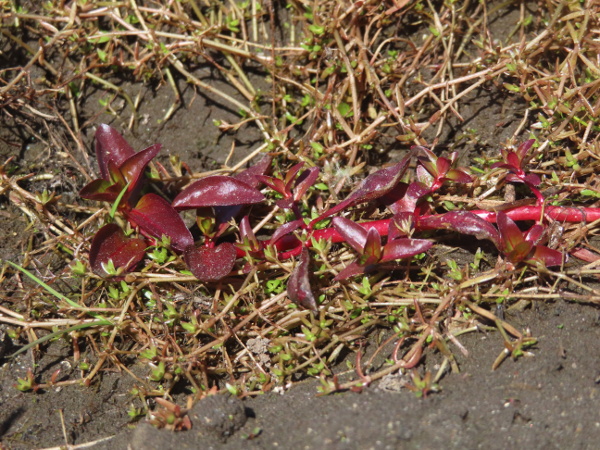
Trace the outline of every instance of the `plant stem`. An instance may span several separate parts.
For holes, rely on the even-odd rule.
[[[583,222],[589,223],[600,219],[600,208],[545,206],[522,206],[503,211],[514,221],[538,221],[542,219],[572,223]],[[274,245],[278,252],[278,259],[288,259],[299,255],[302,247],[302,241],[289,235],[278,240]],[[344,238],[332,227],[312,231],[311,237],[317,240],[328,240],[334,243],[344,242]],[[381,236],[387,236],[391,219],[378,220],[359,223],[366,231],[374,227]],[[496,222],[496,211],[474,210],[470,212],[492,223]],[[269,240],[263,242],[263,249],[272,244]],[[243,251],[238,250],[238,257],[246,256]],[[307,239],[304,245],[311,246],[311,239]],[[417,225],[416,231],[424,230]]]

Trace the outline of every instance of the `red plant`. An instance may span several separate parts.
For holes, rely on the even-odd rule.
[[[506,169],[510,172],[506,177],[507,181],[526,184],[531,190],[536,197],[538,205],[543,204],[544,198],[538,188],[541,182],[540,178],[535,174],[528,174],[524,171],[523,167],[527,161],[527,154],[536,140],[531,139],[521,144],[520,144],[516,151],[506,149],[502,149],[501,152],[504,162],[495,163],[490,168],[502,168]]]
[[[268,155],[254,166],[233,176],[212,176],[200,179],[187,187],[170,203],[156,193],[144,193],[146,181],[144,171],[161,146],[155,145],[136,153],[116,131],[107,125],[101,125],[96,134],[96,151],[102,177],[83,188],[81,194],[84,198],[107,201],[149,240],[168,238],[173,250],[182,254],[188,267],[199,280],[209,282],[220,280],[231,273],[238,258],[246,257],[250,266],[266,258],[266,252],[274,250],[278,259],[301,257],[288,279],[288,294],[293,301],[309,309],[317,308],[310,281],[310,244],[323,239],[348,244],[357,254],[356,259],[345,267],[334,279],[340,280],[377,270],[385,263],[408,258],[427,251],[435,244],[433,240],[414,238],[419,233],[430,230],[446,230],[490,240],[511,263],[558,265],[563,262],[563,254],[544,245],[545,224],[550,219],[574,222],[600,219],[600,209],[545,206],[539,189],[539,177],[524,172],[525,158],[534,141],[527,141],[514,151],[502,150],[504,161],[491,167],[508,169],[507,181],[526,183],[536,196],[539,205],[513,208],[499,213],[487,211],[456,211],[435,215],[430,197],[447,182],[468,183],[472,178],[462,169],[453,167],[457,156],[438,157],[424,147],[416,147],[400,162],[371,174],[343,200],[323,212],[309,223],[302,215],[300,203],[320,175],[317,167],[302,170],[303,163],[296,164],[283,176],[266,176],[272,161]],[[112,223],[101,228],[91,243],[90,260],[93,271],[103,276],[119,274],[134,268],[144,257],[146,241],[126,236],[117,225]],[[275,202],[281,208],[293,210],[295,218],[276,229],[270,239],[258,239],[253,232],[248,215],[243,216],[238,226],[238,242],[231,242],[231,224],[246,207],[265,201],[265,196],[257,189],[262,183],[283,197]],[[386,206],[395,214],[389,219],[358,223],[343,217],[334,217],[332,227],[314,229],[320,221],[361,204]],[[198,246],[177,212],[185,209],[197,209],[197,221],[202,237]],[[417,152],[416,180],[408,184],[400,181]],[[535,221],[537,223],[523,233],[514,221]],[[301,241],[294,233],[300,229],[307,235]]]

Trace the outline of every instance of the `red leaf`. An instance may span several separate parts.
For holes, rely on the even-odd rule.
[[[443,157],[439,157],[436,162],[437,176],[439,178],[441,178],[445,177],[447,173],[451,166],[451,161],[447,158]]]
[[[381,237],[375,228],[370,228],[367,233],[366,241],[360,260],[359,259],[361,265],[366,265],[366,266],[374,264],[380,261],[382,254],[382,248]]]
[[[121,134],[107,124],[100,124],[95,134],[95,149],[99,167],[102,178],[108,180],[109,178],[109,173],[108,164],[112,160],[117,167],[124,163],[127,159],[136,153],[133,149],[121,135]]]
[[[539,176],[536,174],[527,174],[523,179],[524,182],[531,186],[537,187],[541,184],[541,180]]]
[[[261,176],[268,172],[269,167],[270,168],[272,160],[272,155],[266,154],[258,163],[241,172],[237,173],[233,177],[247,184],[252,187],[258,188],[261,182],[257,179],[257,175]]]
[[[176,209],[181,210],[205,207],[216,206],[244,205],[258,203],[264,200],[264,196],[258,190],[235,178],[226,176],[210,176],[197,181],[186,188],[174,199],[172,206]]]
[[[80,191],[79,195],[83,198],[90,200],[101,201],[114,202],[123,188],[104,179],[96,179],[88,184]]]
[[[354,205],[374,200],[390,192],[397,184],[405,173],[412,155],[412,151],[398,163],[390,167],[378,171],[370,175],[364,179],[357,189],[344,200],[335,206],[325,212],[311,222],[312,226],[325,218]]]
[[[434,178],[431,174],[424,166],[420,165],[418,165],[416,169],[416,175],[417,181],[425,186],[432,186],[433,183],[435,179]]]
[[[538,244],[542,237],[543,237],[543,233],[545,228],[541,225],[539,224],[535,224],[526,232],[525,236],[525,240],[532,243],[533,245]]]
[[[545,246],[536,246],[533,254],[530,260],[526,261],[529,262],[532,260],[542,262],[546,267],[562,265],[563,260],[563,254],[557,250],[551,249]]]
[[[301,162],[296,164],[286,171],[284,182],[285,182],[285,189],[286,193],[291,193],[293,182],[297,174],[301,169],[304,165],[304,164],[305,163]]]
[[[161,144],[155,144],[131,156],[119,166],[120,171],[127,182],[130,183],[128,190],[131,191],[135,188],[140,178],[150,161],[157,155],[161,148]]]
[[[120,227],[115,224],[108,224],[101,228],[96,234],[92,242],[89,257],[92,270],[98,275],[104,277],[109,275],[103,268],[111,259],[116,269],[120,269],[129,270],[139,263],[143,258],[145,253],[146,244],[143,240],[126,237]]]
[[[522,161],[529,150],[535,142],[535,139],[530,139],[520,144],[516,151],[516,153],[520,160]]]
[[[512,219],[509,218],[503,211],[497,213],[497,224],[500,235],[504,253],[510,253],[520,244],[525,241],[523,234],[519,228]]]
[[[320,171],[318,167],[313,167],[306,170],[297,178],[294,190],[293,197],[295,201],[300,200],[304,194],[314,183],[318,177]]]
[[[226,242],[219,245],[213,248],[205,247],[188,247],[184,254],[184,258],[187,265],[193,274],[201,281],[207,282],[220,280],[230,273],[235,263],[237,253],[234,244]]]
[[[246,214],[241,221],[239,226],[240,236],[240,241],[243,245],[247,243],[247,247],[245,249],[251,252],[256,252],[260,250],[261,246],[258,240],[255,235],[253,230],[250,224],[248,216]]]
[[[172,248],[178,251],[183,252],[188,246],[193,246],[194,242],[192,235],[175,209],[173,209],[169,203],[161,197],[152,193],[143,196],[132,210],[128,212],[128,217],[144,231],[153,236],[160,239],[163,235],[170,238]]]
[[[355,249],[359,254],[363,253],[367,240],[368,233],[366,229],[354,222],[344,217],[335,217],[332,221],[334,227],[347,243]]]
[[[300,256],[300,260],[292,272],[287,283],[287,293],[290,299],[296,304],[308,309],[315,311],[317,310],[317,305],[310,284],[310,256],[307,248],[303,246]]]
[[[516,169],[516,171],[520,171],[522,162],[521,160],[517,154],[511,151],[510,150],[507,154],[506,158],[506,162],[510,165]]]
[[[360,274],[365,273],[366,267],[360,265],[356,262],[353,262],[350,264],[341,271],[338,274],[334,279],[335,281],[344,280],[353,276]]]
[[[459,169],[450,169],[446,174],[445,179],[459,183],[468,183],[472,181],[472,177],[464,171]]]
[[[431,188],[419,182],[412,182],[408,187],[405,194],[401,199],[389,206],[390,210],[395,214],[406,212],[413,213],[415,210],[420,199],[427,195],[431,192]]]
[[[492,225],[482,218],[468,211],[454,211],[443,214],[430,216],[419,218],[417,228],[420,229],[446,229],[469,235],[473,235],[478,239],[486,239],[491,240],[499,249],[500,245],[500,237],[497,230]]]
[[[270,243],[274,244],[284,236],[292,232],[301,227],[304,223],[302,219],[297,219],[299,220],[290,221],[279,227],[276,230],[273,234],[270,240]]]
[[[507,257],[510,261],[514,263],[518,263],[525,260],[529,255],[531,251],[534,246],[530,242],[522,241],[516,245],[509,251],[505,253]]]
[[[433,242],[425,239],[416,239],[400,238],[387,243],[383,249],[383,254],[381,258],[381,262],[392,260],[408,258],[424,252],[428,250],[433,246]]]

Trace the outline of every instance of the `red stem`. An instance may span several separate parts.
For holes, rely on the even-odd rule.
[[[541,219],[572,223],[582,222],[589,223],[600,219],[600,208],[541,206],[524,206],[504,211],[513,221],[537,221]],[[279,252],[278,259],[288,259],[300,254],[302,246],[298,239],[285,236],[274,245]],[[311,237],[317,240],[328,240],[334,243],[344,242],[343,238],[333,227],[312,231]],[[390,219],[379,220],[359,223],[365,229],[375,228],[381,236],[387,236]],[[491,223],[496,223],[496,212],[481,210],[469,211]],[[246,256],[243,251],[238,250],[238,257]],[[311,246],[312,242],[309,238],[304,245]],[[270,241],[263,241],[264,248],[269,245]]]

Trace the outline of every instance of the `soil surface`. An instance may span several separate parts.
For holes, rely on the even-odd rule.
[[[8,358],[24,341],[12,342],[7,324],[0,324],[0,432],[3,448],[24,449],[95,443],[86,448],[109,449],[236,448],[461,448],[596,449],[600,439],[600,308],[561,301],[532,303],[523,311],[506,311],[506,320],[520,330],[529,329],[538,342],[527,357],[505,361],[493,372],[492,365],[504,348],[502,338],[498,332],[475,332],[459,337],[469,356],[452,347],[462,373],[443,376],[439,391],[421,399],[404,387],[406,375],[396,374],[366,388],[362,393],[348,392],[318,397],[318,382],[312,379],[275,392],[241,400],[225,396],[209,397],[197,403],[189,413],[193,426],[190,431],[173,432],[155,428],[143,419],[134,421],[128,414],[136,399],[130,393],[136,381],[124,372],[101,372],[91,387],[71,386],[35,393],[18,391],[13,385],[34,365],[37,380],[47,380],[59,369],[58,381],[77,377],[71,346],[62,340],[53,341],[34,357],[32,350],[13,359]],[[235,133],[221,133],[212,121],[237,122],[237,114],[206,93],[200,93],[181,79],[177,81],[182,99],[169,121],[160,120],[176,101],[170,89],[121,84],[133,98],[141,91],[139,121],[134,132],[127,132],[129,117],[123,104],[119,115],[96,114],[100,92],[90,92],[80,111],[80,122],[107,123],[121,131],[136,150],[157,142],[164,143],[161,159],[166,165],[169,155],[177,155],[195,171],[219,166],[231,153],[230,166],[256,148],[262,137],[256,128],[247,125]],[[75,147],[68,136],[59,136],[56,143],[38,123],[17,117],[0,125],[0,159],[14,156],[20,173],[48,173],[54,176],[29,181],[28,190],[41,192],[50,186],[68,202],[86,182],[78,165],[95,174],[96,168],[92,152],[93,127],[88,128],[82,144],[89,152],[72,161],[59,146]],[[525,107],[514,103],[505,90],[491,91],[487,89],[467,95],[461,107],[464,123],[448,123],[440,137],[441,150],[451,147],[461,152],[464,159],[476,148],[489,148],[511,136],[523,117]],[[39,238],[15,205],[2,197],[0,208],[0,258],[20,262],[21,251]],[[48,273],[61,264],[51,255],[43,255],[38,262],[47,264]],[[22,292],[14,294],[15,304],[2,303],[17,310],[26,306],[16,303],[28,298]],[[423,370],[437,371],[439,363],[434,356],[424,362]],[[207,78],[217,76],[207,68],[196,68],[196,76]],[[144,378],[148,368],[129,368]],[[396,158],[394,147],[387,150],[389,160]],[[15,286],[3,286],[3,292],[14,291]]]

